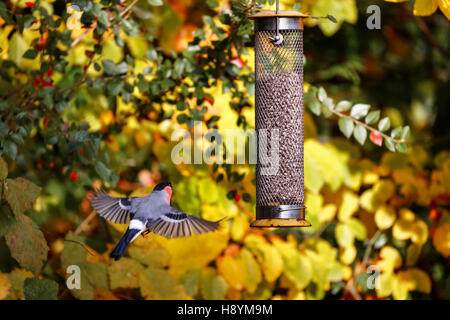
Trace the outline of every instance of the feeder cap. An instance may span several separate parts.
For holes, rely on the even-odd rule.
[[[250,19],[266,18],[273,17],[289,17],[296,18],[294,17],[301,18],[307,18],[311,16],[297,11],[289,10],[280,10],[278,14],[277,14],[275,10],[263,10],[251,16],[250,15]]]

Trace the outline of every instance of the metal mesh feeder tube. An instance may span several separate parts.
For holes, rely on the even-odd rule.
[[[303,147],[304,138],[303,131],[303,18],[309,17],[301,13],[293,11],[262,11],[253,16],[255,29],[255,121],[257,136],[256,195],[256,220],[252,222],[251,227],[284,227],[311,226],[305,219],[304,190]]]

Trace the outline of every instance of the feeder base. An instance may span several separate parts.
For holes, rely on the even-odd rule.
[[[256,215],[257,219],[251,223],[251,227],[308,227],[312,225],[305,218],[305,206],[289,205],[275,205],[273,206],[257,206],[256,211]]]
[[[310,222],[306,220],[297,218],[276,218],[272,219],[258,219],[254,221],[251,223],[251,227],[267,228],[270,227],[307,227],[312,226]]]

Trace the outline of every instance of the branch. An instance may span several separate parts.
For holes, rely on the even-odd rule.
[[[415,19],[419,28],[422,32],[428,39],[431,45],[435,47],[437,49],[443,54],[449,58],[450,58],[450,51],[444,48],[436,39],[425,22],[424,22],[422,18],[419,17],[414,15],[408,10],[409,14]]]
[[[329,110],[334,114],[338,116],[339,117],[345,117],[350,119],[355,123],[361,126],[362,126],[370,131],[374,131],[379,132],[382,137],[395,143],[403,143],[406,141],[403,139],[396,139],[389,136],[379,130],[376,129],[359,120],[352,117],[339,111],[330,108]]]

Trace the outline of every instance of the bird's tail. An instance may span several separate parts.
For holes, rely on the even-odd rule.
[[[128,228],[127,230],[116,246],[113,250],[110,255],[110,257],[116,259],[114,260],[119,260],[122,256],[127,246],[142,230],[136,229],[132,229]]]

